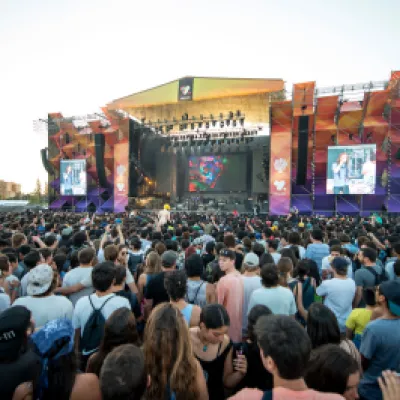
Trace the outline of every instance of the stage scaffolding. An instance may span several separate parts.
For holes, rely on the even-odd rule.
[[[390,212],[400,212],[400,130],[399,73],[393,72],[389,81],[374,81],[349,85],[315,88],[310,92],[313,82],[295,85],[291,91],[271,93],[271,141],[277,132],[285,132],[292,135],[290,205],[297,207],[302,214],[322,214],[326,215],[343,214],[359,214],[366,215],[386,209]],[[326,179],[327,147],[337,145],[351,145],[377,143],[377,176],[376,191],[374,195],[326,195]],[[310,126],[307,160],[299,160],[307,163],[307,176],[305,184],[296,184],[296,174],[298,163],[298,118],[302,115],[309,115],[311,127]]]

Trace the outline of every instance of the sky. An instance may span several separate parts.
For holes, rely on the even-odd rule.
[[[200,0],[112,0],[0,0],[0,112],[1,118],[0,179],[15,181],[22,184],[23,191],[33,191],[37,177],[44,181],[47,177],[40,156],[40,149],[48,145],[46,132],[36,132],[33,127],[34,120],[47,118],[48,112],[62,112],[65,116],[90,114],[114,99],[185,76],[201,76],[263,78],[281,78],[286,81],[288,90],[294,82],[313,81],[320,87],[388,79],[392,70],[400,70],[400,53],[397,46],[400,36],[400,1],[396,0]]]

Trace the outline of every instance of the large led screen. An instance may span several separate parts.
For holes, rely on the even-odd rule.
[[[86,159],[77,159],[73,160],[60,160],[60,191],[61,195],[83,196],[87,194],[86,164]]]
[[[328,147],[327,174],[327,184],[326,188],[327,194],[336,194],[340,195],[351,194],[374,194],[376,182],[376,144],[370,144],[366,145],[342,146],[334,146]]]

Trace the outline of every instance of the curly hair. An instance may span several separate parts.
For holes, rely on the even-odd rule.
[[[168,294],[169,298],[173,301],[177,301],[181,299],[184,299],[187,292],[187,277],[186,272],[182,270],[181,271],[173,271],[165,274],[164,282],[164,286]]]
[[[169,303],[164,303],[157,306],[152,312],[147,322],[145,330],[144,353],[147,372],[150,377],[151,383],[146,392],[146,400],[157,400],[166,398],[167,386],[175,395],[177,400],[198,400],[200,396],[199,389],[197,385],[196,376],[198,367],[193,352],[187,326],[179,309]]]

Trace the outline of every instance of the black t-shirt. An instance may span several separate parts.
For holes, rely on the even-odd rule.
[[[3,400],[7,400],[12,399],[15,390],[21,383],[33,381],[40,374],[41,364],[39,356],[32,351],[28,351],[23,354],[15,361],[11,363],[0,363],[0,398]]]
[[[114,293],[117,295],[126,298],[129,302],[131,306],[131,309],[137,319],[141,316],[141,312],[139,302],[138,304],[137,296],[129,290],[121,290],[117,292]]]
[[[235,264],[235,268],[239,271],[241,271],[243,261],[244,257],[243,254],[236,252],[235,251],[236,257]]]
[[[169,302],[169,297],[166,290],[164,286],[164,282],[165,272],[161,272],[153,277],[147,285],[146,290],[145,298],[149,300],[153,300],[153,308],[159,304],[165,302]]]

